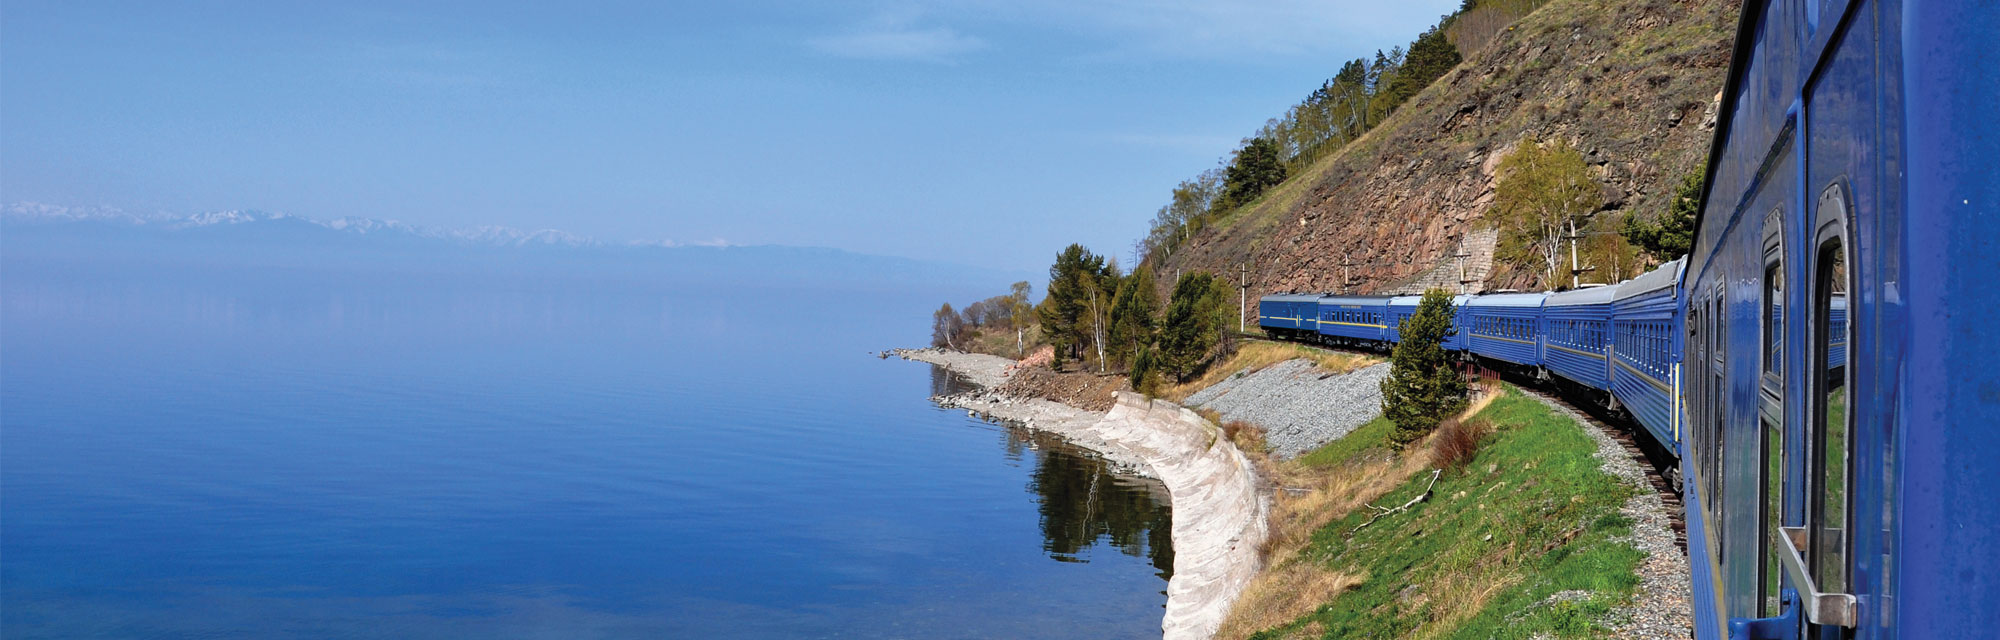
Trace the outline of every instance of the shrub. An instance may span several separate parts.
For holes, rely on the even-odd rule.
[[[1451,419],[1443,422],[1438,428],[1433,443],[1433,462],[1441,469],[1455,469],[1468,463],[1476,456],[1479,443],[1493,431],[1491,423],[1481,420],[1471,420],[1465,421]]]

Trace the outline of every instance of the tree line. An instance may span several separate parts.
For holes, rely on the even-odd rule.
[[[1157,211],[1146,236],[1135,247],[1142,263],[1169,257],[1184,241],[1214,221],[1254,201],[1268,189],[1371,130],[1411,98],[1462,61],[1461,55],[1446,34],[1456,20],[1480,7],[1476,0],[1466,0],[1458,12],[1441,17],[1439,23],[1418,36],[1407,48],[1400,46],[1346,62],[1338,73],[1243,141],[1213,168],[1175,186],[1169,203]]]
[[[1012,284],[1009,293],[970,303],[962,310],[955,310],[949,302],[944,303],[933,315],[932,346],[974,351],[972,341],[983,332],[1011,333],[1014,337],[1015,357],[1025,354],[1028,330],[1033,324],[1033,306],[1028,302],[1032,289],[1030,282],[1023,281]]]
[[[1120,371],[1129,373],[1136,389],[1146,390],[1163,380],[1184,381],[1199,373],[1207,364],[1233,350],[1234,340],[1227,330],[1235,315],[1229,303],[1231,284],[1206,272],[1182,273],[1162,300],[1160,284],[1149,267],[1142,266],[1126,274],[1113,258],[1097,254],[1078,244],[1071,244],[1056,255],[1043,301],[1029,305],[1030,284],[1017,282],[1010,293],[972,303],[960,311],[947,302],[933,313],[932,346],[1021,357],[1033,346],[1052,346],[1054,368],[1068,367],[1105,373]]]
[[[1176,280],[1164,305],[1152,270],[1144,264],[1125,275],[1114,261],[1073,243],[1058,254],[1051,268],[1047,296],[1037,308],[1044,338],[1054,347],[1054,367],[1060,369],[1070,362],[1102,372],[1127,371],[1136,389],[1149,390],[1160,380],[1186,381],[1216,357],[1227,353],[1234,345],[1226,330],[1233,315],[1227,303],[1229,284],[1205,272],[1184,273]]]

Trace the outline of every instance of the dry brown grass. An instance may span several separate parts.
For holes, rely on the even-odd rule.
[[[1189,396],[1239,373],[1250,373],[1277,363],[1299,358],[1311,359],[1317,367],[1332,373],[1347,373],[1382,361],[1378,358],[1363,355],[1333,352],[1295,344],[1255,341],[1245,341],[1235,353],[1222,362],[1209,367],[1205,373],[1196,379],[1183,383],[1166,385],[1160,390],[1159,397],[1180,403]]]
[[[1251,458],[1277,487],[1269,515],[1269,536],[1260,551],[1264,561],[1295,557],[1310,542],[1313,532],[1396,489],[1415,474],[1431,467],[1431,447],[1413,447],[1404,455],[1369,458],[1331,468],[1314,468],[1291,462],[1275,462],[1267,456],[1252,454]],[[1363,581],[1365,576],[1351,575],[1301,559],[1259,573],[1232,608],[1217,638],[1243,638],[1257,631],[1293,621]]]
[[[1269,448],[1266,439],[1265,431],[1260,427],[1246,421],[1239,420],[1222,423],[1222,429],[1225,437],[1248,456],[1260,456],[1268,452]]]
[[[1433,461],[1442,469],[1456,469],[1470,462],[1476,456],[1479,443],[1493,431],[1493,426],[1484,420],[1452,418],[1440,424],[1432,440]]]
[[[1331,601],[1340,594],[1362,583],[1366,577],[1326,570],[1305,562],[1294,562],[1263,572],[1242,595],[1214,637],[1223,639],[1246,638],[1257,631],[1297,619],[1310,613],[1323,604]]]

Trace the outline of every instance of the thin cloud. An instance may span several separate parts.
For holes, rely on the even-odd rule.
[[[1085,58],[1252,61],[1276,57],[1312,56],[1364,46],[1369,49],[1405,43],[1459,5],[1459,0],[1410,0],[1402,3],[1364,0],[955,0],[934,8],[934,13],[962,21],[997,21],[1031,29],[1065,32],[1086,42],[1096,51]]]
[[[822,53],[840,57],[871,60],[939,62],[951,62],[959,56],[986,48],[987,44],[984,40],[944,26],[920,26],[914,23],[914,17],[902,14],[881,14],[860,27],[843,33],[809,39],[806,45]]]

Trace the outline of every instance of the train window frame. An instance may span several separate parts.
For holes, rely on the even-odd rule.
[[[1855,476],[1853,464],[1855,416],[1852,371],[1843,366],[1839,389],[1845,409],[1839,428],[1846,436],[1840,448],[1841,491],[1837,561],[1838,581],[1830,581],[1822,573],[1828,546],[1822,538],[1828,531],[1826,492],[1828,417],[1833,377],[1827,369],[1831,355],[1829,346],[1836,336],[1851,353],[1857,317],[1850,302],[1847,321],[1839,336],[1831,335],[1832,294],[1850,295],[1855,289],[1854,249],[1848,227],[1852,219],[1843,181],[1835,180],[1820,193],[1815,211],[1811,292],[1813,314],[1808,327],[1807,343],[1811,349],[1811,390],[1805,442],[1807,446],[1806,555],[1806,569],[1816,587],[1823,592],[1838,593],[1850,590],[1854,573],[1853,543]],[[1830,271],[1836,252],[1845,274]],[[1835,275],[1841,275],[1838,292],[1834,291]]]
[[[1769,417],[1775,418],[1782,429],[1785,370],[1783,342],[1785,337],[1782,325],[1785,309],[1784,288],[1784,225],[1783,206],[1773,208],[1764,220],[1763,264],[1759,313],[1760,325],[1760,387],[1763,392],[1762,411]]]

